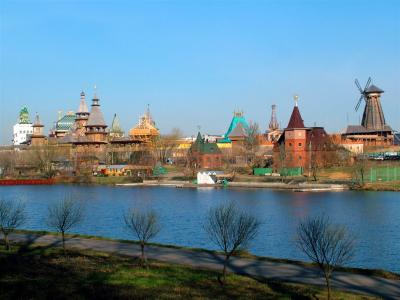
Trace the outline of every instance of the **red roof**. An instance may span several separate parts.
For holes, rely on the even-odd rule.
[[[299,110],[297,106],[295,106],[292,112],[287,128],[305,128],[304,123]]]

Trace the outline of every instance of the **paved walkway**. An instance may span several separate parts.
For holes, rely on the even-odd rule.
[[[306,267],[285,263],[280,263],[254,259],[235,258],[231,258],[229,269],[232,272],[282,281],[293,282],[325,286],[325,283],[321,274],[317,268]],[[392,280],[376,277],[340,272],[335,272],[332,281],[332,286],[337,289],[346,290],[358,293],[381,297],[385,299],[400,299],[400,280]],[[177,249],[155,246],[150,246],[145,250],[148,258],[160,261],[179,264],[189,265],[195,267],[211,269],[221,269],[221,265],[223,260],[222,256],[214,253]],[[89,249],[126,255],[131,256],[140,256],[140,247],[136,244],[125,243],[116,241],[100,240],[81,238],[69,238],[66,246],[81,249]],[[10,239],[16,242],[20,242],[37,243],[56,246],[61,244],[59,237],[51,235],[19,234],[11,234]]]

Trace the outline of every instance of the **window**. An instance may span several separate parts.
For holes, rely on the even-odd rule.
[[[301,161],[302,160],[302,156],[300,156],[297,158]]]
[[[298,143],[298,146],[301,147],[302,145],[302,143]]]
[[[292,143],[289,143],[289,146],[292,146]]]

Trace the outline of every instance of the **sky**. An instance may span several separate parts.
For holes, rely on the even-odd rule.
[[[357,77],[363,86],[370,75],[374,84],[383,89],[382,103],[387,123],[400,131],[400,1],[379,0],[375,1],[250,1],[76,1],[16,1],[0,0],[0,144],[10,144],[12,137],[12,127],[16,122],[20,108],[27,105],[32,121],[38,112],[47,133],[57,118],[57,111],[78,110],[80,91],[85,91],[89,105],[96,86],[105,120],[110,125],[115,112],[119,116],[122,127],[126,132],[135,125],[149,104],[157,126],[163,134],[177,127],[187,135],[195,135],[199,125],[203,133],[222,134],[226,131],[235,110],[243,111],[247,120],[258,123],[262,132],[268,127],[272,104],[277,104],[277,116],[282,128],[286,126],[294,105],[293,94],[299,94],[299,107],[306,126],[324,126],[329,133],[338,132],[350,124],[360,124],[363,106],[356,113],[354,108],[360,95],[353,81]]]

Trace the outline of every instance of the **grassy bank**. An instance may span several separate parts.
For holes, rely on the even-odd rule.
[[[129,183],[133,183],[142,182],[141,178],[136,177],[124,176],[109,176],[105,177],[89,176],[72,176],[70,177],[58,177],[56,178],[56,182],[60,184],[83,184],[106,185],[111,185]]]
[[[151,261],[151,266],[149,270],[139,267],[136,261],[130,258],[92,251],[68,251],[67,256],[63,255],[60,249],[40,247],[20,247],[14,246],[12,252],[7,252],[0,245],[0,291],[1,299],[156,299],[187,299],[191,298],[200,299],[288,299],[292,298],[307,299],[326,299],[326,294],[324,289],[303,285],[258,280],[239,275],[229,275],[226,286],[220,286],[217,281],[218,272],[194,269],[189,267]],[[334,298],[339,299],[375,299],[370,297],[335,291]]]
[[[384,270],[378,269],[365,269],[359,268],[339,267],[335,270],[339,271],[352,273],[357,274],[380,277],[390,279],[400,280],[400,274]],[[316,265],[312,263],[303,261],[280,258],[264,257],[260,256],[256,256],[246,251],[240,251],[233,255],[237,257],[259,260],[262,261],[268,261],[281,263],[285,263],[297,265],[305,267],[315,267]],[[75,234],[66,234],[66,238],[83,238],[99,240],[114,241],[133,244],[138,244],[138,242],[132,240],[116,239],[91,235]],[[222,254],[221,252],[202,248],[192,248],[179,246],[175,245],[154,243],[147,243],[153,246],[170,248],[175,249],[181,249],[191,251],[213,253],[217,253]],[[45,235],[59,235],[55,232],[45,231],[21,230],[17,230],[16,233],[30,234]]]
[[[368,183],[362,188],[363,190],[372,191],[400,191],[400,181],[395,181],[391,182],[382,182]]]

